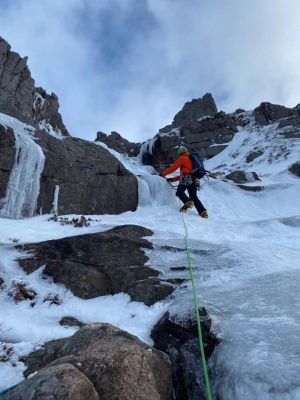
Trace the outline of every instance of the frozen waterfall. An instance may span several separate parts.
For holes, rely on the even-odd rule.
[[[179,204],[179,200],[175,196],[174,190],[172,188],[167,182],[158,175],[153,167],[148,165],[142,165],[140,157],[130,157],[126,154],[121,154],[112,149],[108,148],[103,142],[97,142],[96,144],[101,146],[108,150],[113,155],[124,165],[124,167],[136,176],[138,180],[138,206],[140,207],[152,205],[166,205]],[[153,146],[153,142],[148,141],[146,146]]]
[[[34,130],[32,127],[22,123],[14,118],[0,114],[0,123],[10,127],[14,130],[15,140],[15,146],[16,150],[13,168],[10,174],[5,197],[0,200],[0,217],[17,219],[23,217],[30,217],[34,214],[40,187],[40,177],[44,167],[45,157],[41,148],[34,141],[31,134]]]

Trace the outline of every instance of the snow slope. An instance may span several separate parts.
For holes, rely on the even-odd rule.
[[[59,320],[64,316],[72,316],[86,323],[98,321],[111,323],[136,335],[141,339],[151,344],[150,329],[167,308],[179,317],[187,312],[193,312],[194,305],[191,285],[189,280],[176,292],[174,297],[150,307],[131,301],[128,295],[122,294],[89,300],[78,299],[63,287],[42,278],[42,268],[27,276],[14,260],[17,254],[13,242],[30,243],[86,233],[104,231],[118,225],[135,224],[144,226],[154,231],[150,239],[154,244],[154,250],[145,250],[150,259],[148,264],[159,270],[162,276],[190,278],[187,271],[175,272],[170,270],[171,266],[187,265],[184,243],[185,233],[183,218],[188,230],[188,240],[196,282],[199,304],[206,307],[213,320],[213,330],[222,340],[209,363],[213,399],[223,400],[296,400],[300,399],[300,214],[299,207],[300,179],[287,171],[289,166],[300,159],[300,139],[283,139],[275,124],[257,130],[251,112],[245,114],[251,123],[239,132],[224,151],[206,163],[206,168],[211,171],[225,173],[238,169],[257,172],[265,189],[260,192],[246,192],[229,182],[210,179],[202,184],[199,196],[209,211],[209,220],[201,219],[193,208],[186,215],[179,213],[180,205],[175,193],[165,180],[153,174],[152,168],[140,165],[138,159],[132,159],[116,154],[126,167],[139,177],[139,206],[136,212],[129,212],[119,215],[88,216],[93,220],[89,227],[78,228],[49,221],[50,214],[21,220],[0,218],[0,276],[4,281],[0,291],[0,314],[1,330],[13,328],[0,334],[0,338],[15,348],[11,362],[0,363],[0,391],[22,380],[23,364],[18,361],[19,356],[37,348],[47,341],[72,335],[76,329],[59,326]],[[30,301],[15,303],[7,294],[13,280],[24,282],[37,293],[37,305],[30,308]],[[249,164],[244,161],[251,150],[264,149],[264,154]],[[49,293],[59,296],[63,304],[57,306],[43,301]]]

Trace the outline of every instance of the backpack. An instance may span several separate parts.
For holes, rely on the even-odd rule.
[[[192,169],[191,173],[195,178],[200,179],[204,177],[208,171],[206,171],[204,165],[203,158],[200,154],[196,152],[192,152],[189,156],[191,158],[192,162]]]

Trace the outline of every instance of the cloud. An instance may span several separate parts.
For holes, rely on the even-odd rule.
[[[16,0],[12,2],[0,2],[0,33],[21,56],[29,56],[28,64],[37,85],[58,95],[65,124],[72,135],[94,141],[98,130],[108,133],[114,130],[131,141],[142,142],[154,136],[160,128],[172,122],[174,115],[191,99],[201,97],[208,92],[213,94],[218,108],[230,113],[237,108],[253,109],[263,101],[267,101],[292,107],[299,103],[300,79],[298,71],[300,63],[298,18],[300,7],[298,0],[290,0],[288,5],[280,0],[274,0],[271,5],[268,0],[234,0],[209,2],[204,0],[104,0],[100,1],[86,0],[30,0],[26,1]]]

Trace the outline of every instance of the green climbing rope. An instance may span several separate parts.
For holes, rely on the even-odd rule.
[[[210,385],[207,369],[203,343],[201,327],[200,320],[198,302],[195,285],[192,266],[189,249],[188,244],[188,231],[185,222],[183,214],[182,215],[183,222],[185,229],[186,234],[185,237],[185,243],[188,261],[191,278],[194,298],[195,307],[197,324],[199,340],[200,350],[202,361],[203,368],[206,387],[207,396],[208,400],[212,400],[211,394]]]

